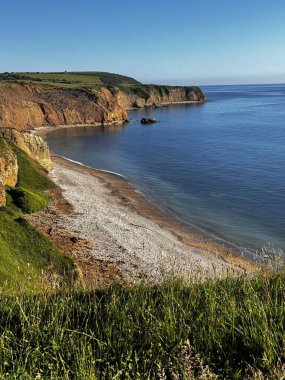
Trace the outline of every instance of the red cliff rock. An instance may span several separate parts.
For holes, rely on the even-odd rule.
[[[200,89],[196,87],[179,87],[148,85],[118,86],[104,86],[93,88],[65,88],[53,86],[39,86],[15,83],[0,82],[0,126],[7,127],[13,127],[20,131],[43,126],[76,125],[83,125],[121,121],[125,121],[129,118],[125,110],[135,107],[148,107],[156,105],[186,102],[192,102],[201,103],[205,101],[204,95]]]
[[[5,140],[2,139],[0,149],[0,207],[4,207],[6,204],[6,195],[5,188],[6,186],[10,187],[14,187],[17,183],[18,177],[18,169],[17,158],[15,154],[9,147]]]
[[[123,108],[117,103],[116,99],[110,91],[106,87],[99,90],[70,89],[54,87],[38,87],[27,85],[4,83],[0,83],[0,120],[3,127],[13,127],[20,131],[42,126],[57,126],[62,125],[85,124],[105,123],[117,121],[123,121],[127,119],[127,114]]]

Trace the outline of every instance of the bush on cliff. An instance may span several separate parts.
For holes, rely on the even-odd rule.
[[[18,187],[14,189],[10,189],[9,192],[12,198],[14,204],[19,208],[25,213],[31,213],[39,211],[48,205],[48,200],[40,195],[36,193],[29,190],[27,190],[21,187]]]

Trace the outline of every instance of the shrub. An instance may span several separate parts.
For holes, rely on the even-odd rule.
[[[9,192],[12,198],[14,205],[21,209],[24,213],[32,213],[38,211],[39,211],[48,205],[48,200],[42,196],[36,193],[21,187],[18,187],[14,189],[10,189]]]

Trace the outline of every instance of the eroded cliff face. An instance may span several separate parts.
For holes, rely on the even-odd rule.
[[[4,185],[1,176],[0,179],[0,208],[5,206],[6,204],[6,194]]]
[[[14,187],[15,186],[17,182],[18,170],[17,158],[14,152],[10,149],[4,141],[5,146],[4,147],[0,149],[0,175],[2,182],[4,186]]]
[[[30,132],[23,132],[21,133],[15,129],[9,128],[0,128],[0,137],[1,137],[12,142],[19,148],[22,150],[31,158],[49,172],[52,168],[52,162],[50,156],[49,149],[45,141],[41,137]]]
[[[119,105],[126,109],[147,107],[171,104],[192,102],[195,103],[204,103],[206,99],[203,93],[199,88],[187,87],[153,86],[155,85],[149,86],[147,85],[138,90],[137,93],[133,92],[129,92],[119,91],[115,94]]]
[[[16,155],[7,142],[11,142],[23,151],[36,162],[42,166],[45,170],[50,171],[52,168],[52,163],[47,145],[41,137],[29,132],[20,132],[14,129],[6,128],[0,128],[0,207],[4,207],[6,204],[6,194],[5,187],[15,187],[18,181],[18,164]]]
[[[77,88],[63,88],[52,86],[38,86],[14,83],[8,83],[0,82],[0,126],[7,127],[13,127],[20,131],[43,126],[76,125],[84,125],[100,123],[107,123],[119,121],[126,121],[128,117],[126,110],[135,107],[142,107],[162,104],[191,101],[196,102],[204,102],[205,98],[202,92],[198,89],[187,87],[147,86],[136,86],[124,89],[112,86],[83,89]]]
[[[20,131],[43,126],[50,126],[82,124],[104,123],[127,119],[127,114],[123,108],[117,103],[116,99],[110,91],[106,87],[99,90],[71,89],[52,87],[37,87],[27,85],[0,83],[0,118],[2,126],[15,128]]]
[[[17,183],[18,175],[18,167],[17,158],[15,154],[9,147],[5,140],[1,140],[0,153],[0,207],[4,207],[6,204],[6,195],[5,188],[6,186],[10,187],[14,187]]]

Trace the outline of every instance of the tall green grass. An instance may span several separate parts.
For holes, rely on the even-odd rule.
[[[186,284],[180,281],[174,281],[152,286],[144,284],[127,288],[118,286],[91,292],[71,290],[75,263],[60,252],[38,231],[24,219],[25,212],[32,212],[39,199],[42,207],[50,200],[47,192],[53,185],[39,166],[30,160],[24,153],[13,147],[18,157],[19,177],[16,192],[24,192],[20,197],[11,190],[8,194],[8,206],[0,211],[0,379],[201,379],[283,379],[285,372],[285,271],[262,271],[255,276],[233,276],[229,274],[223,279],[194,280]],[[59,279],[67,284],[57,290],[45,286],[46,282]]]
[[[285,300],[284,293],[285,273],[263,274],[251,278],[244,276],[236,278],[229,276],[221,280],[194,281],[188,285],[175,281],[155,286],[143,285],[129,288],[113,287],[105,290],[90,292],[64,292],[34,296],[0,297],[0,374],[17,379],[172,379],[281,379],[285,357],[284,345],[285,337]]]

